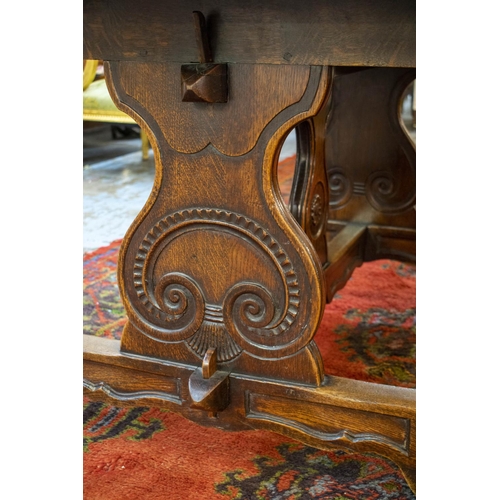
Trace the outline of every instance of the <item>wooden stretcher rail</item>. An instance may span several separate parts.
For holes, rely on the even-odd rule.
[[[152,405],[173,410],[202,425],[214,426],[226,430],[265,429],[280,433],[321,449],[340,448],[357,451],[378,453],[392,460],[400,466],[410,484],[414,487],[416,408],[415,390],[327,376],[320,387],[308,387],[270,379],[255,378],[244,374],[228,373],[229,403],[225,410],[214,415],[195,407],[189,383],[198,368],[194,366],[121,354],[119,341],[84,335],[84,393],[92,399],[105,400],[116,405]]]

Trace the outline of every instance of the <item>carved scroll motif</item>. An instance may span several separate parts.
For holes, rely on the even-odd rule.
[[[153,324],[155,328],[149,328],[146,333],[157,340],[170,342],[187,339],[196,334],[188,343],[198,355],[203,356],[210,345],[216,342],[220,360],[226,361],[236,356],[244,349],[257,355],[262,355],[261,350],[272,349],[276,356],[284,352],[289,354],[302,348],[304,343],[290,336],[288,331],[293,323],[300,307],[300,293],[297,276],[290,260],[280,244],[262,227],[247,217],[227,211],[211,209],[191,209],[175,213],[160,220],[145,237],[135,257],[134,269],[136,298],[131,301],[146,323]],[[161,253],[170,243],[185,234],[192,236],[194,231],[202,232],[207,229],[228,231],[253,243],[242,247],[241,251],[263,252],[278,271],[285,297],[284,307],[277,304],[264,284],[248,282],[234,283],[216,304],[208,303],[202,290],[193,278],[185,274],[176,272],[165,274],[155,280],[155,264]],[[225,238],[219,244],[225,245]]]
[[[415,70],[402,68],[336,68],[333,83],[333,108],[327,127],[326,148],[327,171],[330,195],[330,219],[341,220],[357,220],[361,222],[377,222],[389,225],[399,225],[403,219],[394,217],[405,213],[406,225],[414,224],[412,209],[416,200],[415,165],[415,146],[405,131],[400,117],[403,92],[415,77]]]
[[[217,33],[214,58],[227,69],[223,99],[212,99],[202,94],[202,102],[182,101],[182,66],[197,59],[185,35],[183,17],[192,7],[180,3],[173,16],[168,4],[159,2],[148,25],[152,34],[146,50],[138,35],[142,27],[133,19],[143,6],[130,1],[125,9],[113,0],[110,9],[102,7],[110,2],[90,2],[85,12],[98,20],[89,27],[106,27],[93,48],[104,55],[107,80],[115,105],[132,116],[148,136],[154,151],[156,175],[152,193],[122,242],[118,272],[120,291],[129,320],[120,342],[87,353],[85,387],[92,397],[99,393],[127,402],[138,399],[176,411],[202,424],[237,430],[256,428],[278,431],[314,446],[382,453],[399,464],[415,486],[415,403],[409,392],[324,375],[321,358],[312,338],[321,320],[325,299],[324,265],[328,258],[325,229],[331,220],[386,224],[390,229],[374,235],[388,246],[394,238],[395,225],[411,227],[414,201],[414,153],[395,118],[386,114],[407,75],[404,68],[379,68],[386,65],[411,66],[413,62],[402,56],[401,43],[373,68],[365,69],[359,65],[377,62],[363,47],[375,46],[362,36],[353,41],[350,23],[341,22],[347,30],[343,44],[321,43],[331,58],[304,57],[279,50],[271,57],[255,57],[255,47],[244,43],[237,55],[231,42],[248,20],[235,1]],[[278,150],[289,130],[306,121],[312,129],[306,180],[297,191],[296,220],[287,211],[280,196],[277,175]],[[361,17],[383,19],[378,31],[386,31],[388,19],[412,39],[411,8],[378,10],[374,18],[370,2]],[[209,393],[192,391],[222,373],[224,401],[216,420]],[[330,92],[331,68],[294,64],[300,62],[311,64],[353,64],[359,67],[344,69],[344,85],[334,85],[332,106],[325,105]],[[363,237],[355,226],[347,229],[350,248],[340,266],[360,253]],[[217,359],[209,379],[204,378],[200,360],[215,347]],[[331,26],[322,15],[318,23],[309,16],[301,26]],[[182,32],[180,38],[165,30],[165,18]],[[323,137],[326,109],[331,110],[331,129]],[[135,27],[134,35],[123,41],[124,26]],[[357,52],[349,61],[341,53]],[[218,9],[205,8],[218,18]],[[276,16],[268,16],[274,29]]]
[[[313,245],[283,205],[277,184],[277,166],[279,149],[286,134],[298,123],[318,113],[328,95],[330,72],[328,68],[302,66],[228,65],[229,83],[227,103],[183,102],[179,84],[181,65],[176,63],[156,64],[111,63],[106,66],[115,103],[128,112],[148,131],[155,154],[157,173],[152,194],[124,240],[119,265],[120,288],[129,319],[122,338],[121,349],[127,353],[198,365],[209,348],[215,348],[217,362],[227,364],[233,370],[318,384],[323,374],[319,352],[311,340],[321,319],[325,301],[321,265]],[[324,197],[307,203],[310,223],[319,235],[325,227],[326,202]],[[270,362],[285,358],[279,365]],[[291,367],[301,365],[300,371]]]
[[[331,207],[339,208],[346,204],[349,200],[353,191],[351,182],[348,176],[344,170],[340,168],[337,168],[330,171],[328,175],[330,195],[329,202]]]

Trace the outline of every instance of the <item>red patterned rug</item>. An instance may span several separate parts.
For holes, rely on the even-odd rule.
[[[178,500],[241,499],[272,500],[325,499],[338,500],[411,499],[415,498],[397,467],[389,461],[376,456],[338,451],[320,451],[274,433],[263,431],[229,432],[202,427],[172,412],[151,407],[122,408],[84,399],[84,499],[89,500]],[[320,328],[315,338],[324,359],[325,371],[332,375],[407,387],[415,387],[415,267],[388,260],[379,260],[357,268],[348,283],[327,306]],[[84,334],[119,339],[126,320],[116,281],[116,268],[120,240],[84,256]],[[290,177],[282,176],[279,181],[290,181]]]

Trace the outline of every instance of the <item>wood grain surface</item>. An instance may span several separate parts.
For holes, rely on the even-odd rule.
[[[241,63],[397,67],[416,67],[416,5],[414,0],[310,0],[306,2],[295,0],[248,0],[242,4],[239,0],[195,0],[173,0],[166,2],[153,2],[133,0],[83,0],[83,39],[84,59],[122,60],[152,62],[199,62],[197,44],[193,28],[192,11],[202,11],[207,20],[208,35],[214,61],[222,63],[236,62]]]
[[[415,0],[254,0],[198,1],[84,0],[84,58],[104,60],[107,85],[117,107],[131,116],[147,134],[154,151],[156,174],[151,195],[123,239],[118,266],[119,288],[128,318],[121,343],[84,336],[84,389],[89,396],[125,404],[153,404],[179,412],[194,421],[228,430],[258,428],[273,430],[323,449],[342,448],[383,454],[399,465],[415,490],[416,420],[415,391],[325,376],[321,356],[313,339],[327,302],[344,285],[355,267],[365,261],[383,257],[415,261],[416,216],[415,147],[403,130],[399,113],[403,92],[415,77]],[[277,174],[278,155],[286,136],[296,126],[298,131],[298,154],[289,210],[281,197]]]

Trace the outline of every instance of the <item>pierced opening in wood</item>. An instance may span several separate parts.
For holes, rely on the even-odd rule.
[[[278,180],[282,197],[286,206],[289,207],[290,195],[292,189],[292,185],[296,167],[297,147],[296,129],[294,128],[289,133],[285,139],[281,148],[279,156],[278,173]]]
[[[400,111],[401,121],[404,129],[407,133],[412,141],[416,144],[416,80],[413,80],[407,87],[403,93],[400,104]]]
[[[295,165],[295,170],[290,195],[289,207],[296,220],[300,223],[303,215],[302,212],[305,209],[304,202],[306,195],[305,191],[309,175],[311,174],[310,169],[311,143],[313,134],[311,129],[311,125],[309,121],[303,121],[295,127],[296,139],[296,145],[297,151]]]

